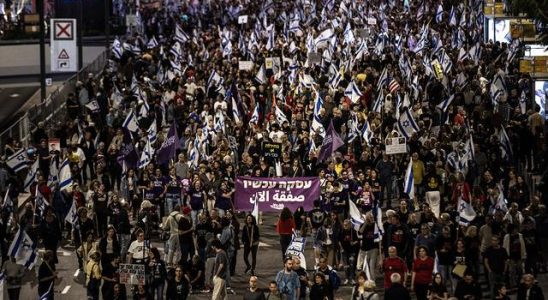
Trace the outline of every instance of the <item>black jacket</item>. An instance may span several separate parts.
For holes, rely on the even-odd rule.
[[[534,284],[530,289],[529,297],[528,300],[543,300],[545,299],[542,290],[538,285]],[[527,289],[524,284],[520,284],[517,294],[517,300],[525,300],[526,298],[527,293]]]
[[[411,300],[410,294],[409,294],[408,290],[399,283],[393,283],[390,288],[387,289],[385,293],[384,298],[386,300],[391,300],[395,299],[402,300]]]

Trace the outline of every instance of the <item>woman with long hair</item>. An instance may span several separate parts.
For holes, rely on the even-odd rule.
[[[331,286],[326,280],[326,276],[321,272],[317,272],[314,276],[314,282],[311,287],[309,296],[311,300],[330,300],[334,299],[333,290]]]
[[[100,239],[98,247],[100,252],[102,253],[102,265],[103,267],[111,262],[114,257],[119,257],[121,253],[121,248],[117,238],[116,232],[114,226],[108,224],[106,235]]]
[[[435,273],[433,277],[433,281],[429,288],[428,293],[428,300],[447,300],[448,298],[448,294],[447,289],[443,280],[441,273]]]
[[[186,300],[189,294],[190,290],[190,285],[189,280],[183,272],[182,266],[177,266],[175,270],[175,276],[171,279],[168,282],[166,296],[166,300]]]
[[[411,287],[415,292],[418,300],[427,300],[427,296],[428,288],[432,280],[432,274],[434,266],[434,259],[428,256],[427,248],[421,245],[418,249],[418,255],[413,264],[412,273]]]
[[[288,207],[284,207],[281,212],[276,225],[276,230],[280,237],[280,242],[282,254],[282,260],[285,256],[285,253],[291,242],[292,234],[296,227],[294,219],[292,214]]]
[[[255,274],[256,260],[260,237],[259,227],[257,226],[256,221],[254,216],[249,213],[246,217],[245,224],[242,231],[242,241],[244,248],[243,258],[246,266],[245,274],[249,272],[253,275]],[[251,252],[251,265],[249,262],[249,255]]]
[[[148,272],[150,275],[149,285],[150,291],[150,295],[154,296],[156,293],[156,300],[162,300],[163,298],[165,282],[167,277],[167,272],[166,268],[165,263],[161,258],[159,251],[157,248],[154,247],[150,249],[149,256],[149,261],[147,266]]]
[[[375,286],[375,282],[371,280],[367,280],[367,276],[364,271],[360,271],[356,277],[356,283],[352,290],[351,300],[360,300],[364,299],[375,300],[380,300],[379,295],[374,292]]]

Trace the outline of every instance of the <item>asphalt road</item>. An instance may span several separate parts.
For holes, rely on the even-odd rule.
[[[257,268],[256,271],[259,281],[259,287],[266,289],[270,281],[275,279],[276,274],[282,267],[281,256],[278,237],[275,232],[275,226],[276,216],[270,215],[264,217],[264,224],[260,225],[261,235],[261,242],[258,254]],[[73,248],[68,245],[59,249],[58,254],[60,262],[56,266],[62,279],[59,285],[55,286],[55,299],[86,299],[86,293],[83,283],[84,277],[82,273],[78,271],[77,259]],[[242,299],[242,294],[248,284],[249,275],[244,274],[245,266],[242,258],[243,250],[238,252],[236,274],[232,279],[232,287],[236,290],[237,295],[229,295],[229,299]],[[37,294],[36,268],[35,272],[30,271],[25,278],[23,287],[21,291],[20,299],[36,299]],[[307,264],[309,271],[309,275],[311,275],[314,262],[311,243],[307,241],[307,246],[305,254],[307,258]],[[336,295],[337,298],[344,299],[349,299],[351,294],[351,287],[341,286]],[[544,274],[539,276],[538,281],[546,294],[548,291],[548,275]],[[211,299],[211,294],[196,293],[189,296],[189,299],[194,300]],[[153,241],[152,245],[163,249],[163,243],[158,241]],[[377,279],[377,286],[382,286],[382,278]],[[344,281],[344,272],[339,272],[339,273]],[[378,289],[379,294],[383,293],[382,289]],[[131,294],[128,288],[128,295],[132,295]],[[510,298],[515,299],[515,294]]]

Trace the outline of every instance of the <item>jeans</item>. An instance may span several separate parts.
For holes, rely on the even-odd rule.
[[[256,264],[257,253],[258,249],[258,245],[252,246],[245,245],[244,248],[243,258],[247,269],[251,269],[253,271],[255,270]],[[251,265],[249,262],[249,255],[251,252]]]
[[[161,281],[160,283],[155,283],[153,282],[150,286],[150,293],[153,297],[155,293],[156,295],[156,300],[163,300],[164,290],[165,285],[165,281]]]
[[[379,249],[375,248],[366,251],[360,250],[358,254],[357,265],[357,270],[363,270],[368,274],[368,278],[374,281],[377,275],[376,272],[377,265],[378,267]],[[365,270],[368,269],[369,273]],[[368,268],[364,268],[364,266],[367,267]]]
[[[130,234],[118,234],[118,240],[120,245],[121,253],[121,257],[124,261],[127,253],[130,241]]]
[[[508,287],[511,288],[517,287],[519,285],[522,274],[523,276],[524,270],[524,265],[522,261],[520,260],[515,260],[512,259],[508,260],[508,272],[509,270],[508,277],[509,281],[508,283]]]
[[[456,287],[456,283],[455,280],[452,275],[452,270],[453,266],[451,265],[445,265],[439,264],[438,267],[438,271],[441,275],[446,285],[449,294],[453,294],[455,292],[454,289]]]
[[[9,300],[19,300],[19,297],[21,288],[9,288],[8,291],[8,296]]]
[[[180,204],[179,201],[179,195],[177,194],[166,194],[165,200],[164,203],[164,211],[165,215],[169,215],[173,210],[176,205]]]
[[[202,213],[203,211],[203,209],[195,210],[193,209],[191,212],[192,224],[194,228],[195,228],[198,222],[198,215]]]
[[[352,251],[345,251],[342,255],[342,259],[345,265],[345,271],[346,279],[351,280],[355,278],[356,262],[356,255],[357,254]]]

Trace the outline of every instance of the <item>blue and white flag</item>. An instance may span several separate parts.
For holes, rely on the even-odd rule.
[[[347,87],[344,94],[347,97],[355,104],[359,101],[360,98],[363,94],[355,83],[354,81],[351,81]]]
[[[388,84],[389,80],[388,74],[387,72],[387,68],[385,67],[382,72],[380,76],[379,77],[377,84],[377,90],[381,90],[382,88]]]
[[[316,96],[314,104],[313,117],[311,128],[315,133],[319,133],[322,137],[325,137],[325,129],[322,123],[322,121],[320,115],[320,110],[322,109],[323,105],[323,100],[320,96],[319,92],[317,90],[316,92]]]
[[[10,194],[11,186],[11,184],[10,184],[7,189],[1,208],[2,206],[2,209],[8,212],[12,213],[16,210],[14,210],[14,205],[13,200]]]
[[[413,134],[414,133],[419,131],[419,128],[414,119],[409,109],[406,109],[400,116],[399,120],[398,121],[398,129],[401,134],[407,139],[405,140],[409,140]]]
[[[382,241],[382,239],[384,232],[384,226],[382,220],[382,211],[378,201],[374,201],[377,203],[374,206],[372,211],[374,219],[374,242],[378,242]]]
[[[259,68],[259,69],[255,77],[255,80],[260,84],[265,84],[267,79],[266,76],[264,64]]]
[[[147,49],[151,49],[155,48],[159,46],[159,44],[154,36],[148,41],[147,45]]]
[[[36,181],[37,177],[37,173],[39,169],[39,160],[38,157],[32,165],[27,174],[26,178],[24,182],[24,186],[23,187],[25,192],[30,192],[30,188],[32,184]]]
[[[260,110],[259,103],[255,103],[255,107],[252,115],[249,121],[249,122],[255,124],[256,126],[259,122],[259,118]]]
[[[122,45],[118,38],[115,38],[112,45],[112,53],[117,59],[121,59],[122,55],[124,51],[122,47]]]
[[[123,123],[123,127],[131,132],[137,132],[139,129],[136,116],[135,115],[132,109],[131,109]]]
[[[370,144],[371,139],[373,136],[375,134],[371,131],[369,122],[366,120],[361,130],[361,135],[362,139],[366,141],[369,146]]]
[[[147,140],[151,142],[150,143],[151,145],[155,143],[157,140],[157,125],[156,120],[154,120],[149,127],[147,131]]]
[[[16,152],[6,160],[6,165],[10,168],[16,173],[28,167],[28,162],[26,153],[24,148],[22,148]]]
[[[25,266],[29,271],[36,263],[38,259],[37,247],[36,243],[32,240],[24,230],[22,226],[20,226],[8,250],[8,256],[16,258],[16,263]]]
[[[384,104],[384,93],[381,89],[374,103],[372,110],[373,111],[377,113],[381,113],[382,108]]]
[[[457,25],[456,16],[455,10],[453,6],[452,5],[451,10],[449,16],[449,20],[450,20],[449,24],[452,26],[456,26]]]
[[[441,103],[436,106],[438,108],[444,112],[446,112],[449,105],[450,105],[454,98],[454,96],[453,94],[447,98],[441,102]]]
[[[347,44],[353,44],[355,40],[355,38],[350,22],[348,22],[346,26],[345,30],[343,34],[344,36],[344,43]]]
[[[331,28],[329,28],[320,33],[320,35],[314,39],[314,44],[316,48],[321,48],[326,47],[331,40],[334,35],[333,29]]]
[[[147,139],[147,141],[142,153],[141,152],[141,157],[139,161],[138,168],[141,169],[145,168],[148,164],[152,161],[154,153],[154,150],[151,145],[150,139]]]
[[[462,225],[466,226],[470,224],[475,218],[476,217],[476,213],[472,205],[461,197],[459,197],[458,202],[459,220],[459,224]]]
[[[276,105],[275,106],[275,111],[276,119],[277,123],[281,126],[283,123],[288,122],[289,122],[288,119],[282,110]]]
[[[59,172],[59,187],[60,191],[66,190],[67,189],[71,187],[73,182],[70,166],[69,160],[65,158],[65,160],[61,165]]]
[[[190,39],[188,35],[183,31],[179,25],[176,25],[176,27],[174,39],[179,42],[183,44],[187,42]]]
[[[513,152],[512,148],[511,143],[505,130],[504,127],[501,126],[499,133],[499,139],[502,158],[506,160],[507,161],[511,160],[512,156],[513,156]]]
[[[443,19],[443,8],[441,4],[440,3],[437,9],[436,16],[436,18],[435,16],[436,20],[437,23],[441,23]]]
[[[350,219],[354,229],[358,231],[361,226],[365,221],[360,211],[354,201],[350,200],[348,201],[349,205],[349,213]]]
[[[233,118],[235,123],[239,123],[242,122],[242,117],[237,104],[235,100],[234,94],[231,98],[232,104],[232,108]]]
[[[404,179],[404,192],[408,195],[410,199],[414,199],[414,179],[413,166],[413,162],[412,158],[411,158],[407,168],[406,171]]]
[[[70,209],[65,218],[65,221],[73,225],[74,226],[76,226],[78,222],[78,214],[76,206],[76,201],[73,200]]]

